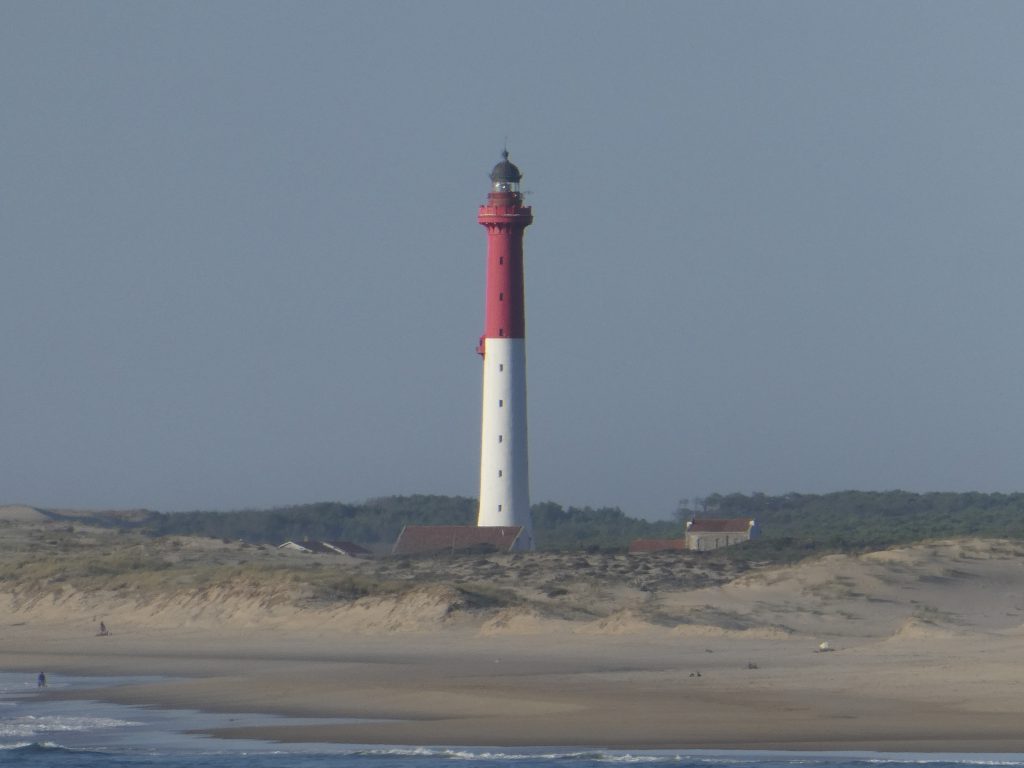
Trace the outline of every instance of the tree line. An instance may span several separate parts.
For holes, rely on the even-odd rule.
[[[763,539],[737,556],[789,560],[813,553],[863,551],[931,539],[973,536],[1018,539],[1024,539],[1024,493],[935,492],[917,493],[896,490],[883,492],[848,491],[825,494],[790,494],[771,496],[762,493],[744,494],[714,494],[702,499],[684,500],[675,514],[678,520],[690,519],[694,515],[712,517],[755,517],[762,527]]]
[[[754,517],[763,531],[762,540],[729,550],[729,556],[747,559],[790,560],[817,553],[874,549],[932,538],[979,536],[1024,539],[1024,494],[872,492],[849,491],[826,494],[717,494],[681,502],[672,520],[651,521],[628,516],[618,508],[565,507],[550,501],[532,506],[535,539],[539,550],[556,551],[596,549],[623,552],[634,538],[682,538],[686,521],[694,517]],[[288,540],[350,540],[381,552],[388,551],[404,525],[472,525],[476,521],[477,500],[465,497],[416,495],[378,498],[359,503],[326,502],[293,506],[223,512],[200,511],[172,513],[152,512],[130,524],[154,535],[197,535],[275,545]]]
[[[404,525],[474,525],[477,517],[477,500],[465,497],[414,495],[372,499],[359,504],[328,502],[283,507],[225,512],[198,511],[171,513],[152,513],[135,525],[154,535],[195,535],[276,545],[285,541],[322,540],[349,540],[380,551],[390,548]],[[619,508],[564,507],[552,502],[543,502],[532,507],[535,538],[538,548],[545,550],[611,549],[625,548],[633,538],[679,536],[679,525],[670,521],[649,521],[627,517]]]

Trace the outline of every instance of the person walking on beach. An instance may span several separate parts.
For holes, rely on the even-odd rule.
[[[100,621],[99,636],[106,636],[110,634],[104,622]]]
[[[37,688],[43,688],[47,687],[47,683],[46,676],[44,672],[40,672],[37,679]]]

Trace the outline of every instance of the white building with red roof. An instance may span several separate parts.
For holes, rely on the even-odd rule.
[[[686,525],[686,548],[690,550],[707,551],[751,540],[759,537],[760,529],[755,519],[751,518],[738,518],[724,519],[705,518],[688,521]]]

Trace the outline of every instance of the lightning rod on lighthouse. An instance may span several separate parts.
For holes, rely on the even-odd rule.
[[[531,207],[525,206],[518,186],[523,174],[509,159],[507,149],[490,174],[491,188],[485,204],[479,207],[478,222],[485,227],[487,234],[485,326],[477,351],[483,358],[483,394],[479,513],[478,526],[519,526],[523,529],[516,543],[516,549],[534,549],[529,497],[529,474],[528,470],[523,233],[533,220]]]

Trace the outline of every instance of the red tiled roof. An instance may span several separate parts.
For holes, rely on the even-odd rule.
[[[397,555],[440,553],[479,548],[493,549],[500,552],[509,552],[523,529],[518,526],[427,526],[409,525],[404,527],[395,543],[392,554]]]
[[[687,532],[747,532],[754,521],[750,518],[720,519],[710,519],[707,518],[695,520],[687,524]]]
[[[631,542],[628,552],[632,554],[650,553],[653,552],[671,550],[687,550],[686,539],[639,539]]]

